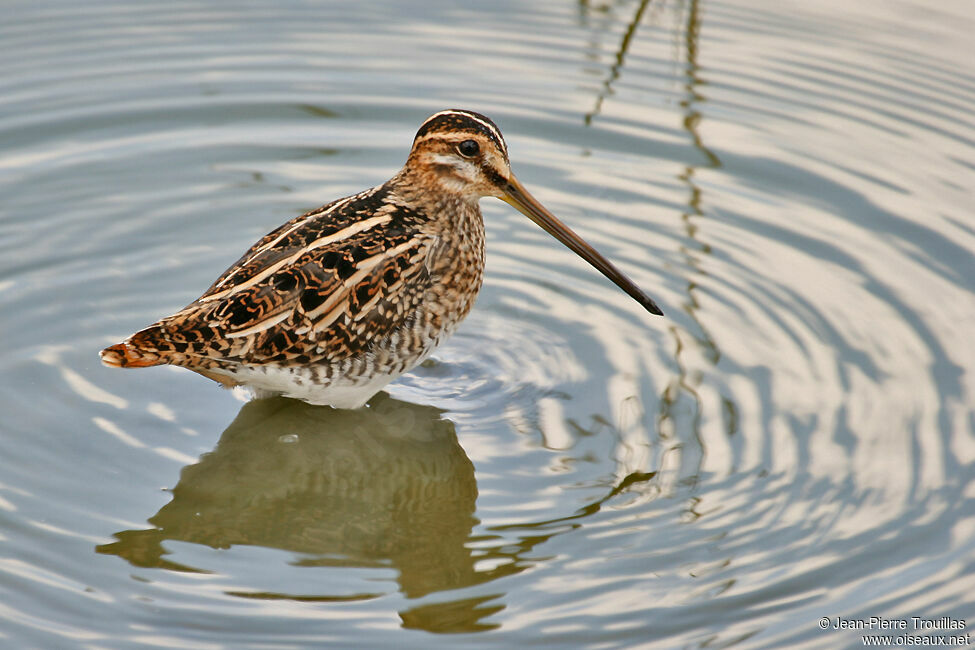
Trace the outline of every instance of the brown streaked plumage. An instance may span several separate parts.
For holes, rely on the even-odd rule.
[[[112,367],[141,367],[166,364],[186,367],[227,386],[247,385],[260,394],[278,394],[342,408],[358,408],[391,380],[414,367],[451,333],[470,310],[481,285],[484,263],[484,227],[477,200],[490,195],[506,200],[608,277],[652,313],[662,313],[655,303],[606,260],[538,203],[511,174],[506,145],[498,129],[487,117],[470,111],[448,110],[433,115],[420,126],[406,164],[392,179],[372,189],[338,200],[289,221],[259,240],[199,298],[176,313],[101,351],[102,362]]]

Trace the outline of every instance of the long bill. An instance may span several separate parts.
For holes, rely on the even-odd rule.
[[[538,202],[521,184],[512,173],[504,189],[502,199],[517,209],[563,244],[588,262],[651,313],[658,315],[664,315],[658,305],[610,262]]]

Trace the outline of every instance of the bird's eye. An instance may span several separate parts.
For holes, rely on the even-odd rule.
[[[458,152],[463,156],[469,158],[475,156],[479,151],[479,144],[474,140],[466,140],[459,143],[457,147]]]

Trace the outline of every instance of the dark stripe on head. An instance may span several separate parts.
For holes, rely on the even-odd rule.
[[[436,113],[427,119],[420,127],[415,137],[414,142],[423,136],[435,131],[460,132],[467,131],[486,135],[492,140],[507,160],[507,151],[506,144],[500,131],[493,121],[481,114],[471,111],[456,109],[451,109]]]
[[[487,179],[497,187],[504,187],[508,182],[508,180],[502,176],[489,165],[483,165],[481,168],[482,172]]]

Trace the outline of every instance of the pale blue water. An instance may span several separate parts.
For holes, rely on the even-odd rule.
[[[8,2],[0,28],[0,546],[0,647],[211,648],[541,646],[587,647],[861,647],[863,631],[820,629],[820,618],[907,620],[907,634],[975,634],[975,289],[973,8],[967,2],[743,2],[312,3]],[[244,404],[199,376],[166,369],[126,372],[100,367],[96,351],[192,300],[255,239],[297,213],[385,180],[403,163],[415,129],[429,113],[455,105],[491,115],[507,136],[514,171],[530,190],[658,300],[667,317],[654,318],[508,206],[484,200],[489,256],[485,286],[473,314],[429,363],[390,387],[369,409],[347,414],[278,399]],[[960,631],[913,630],[912,616],[966,622]]]

